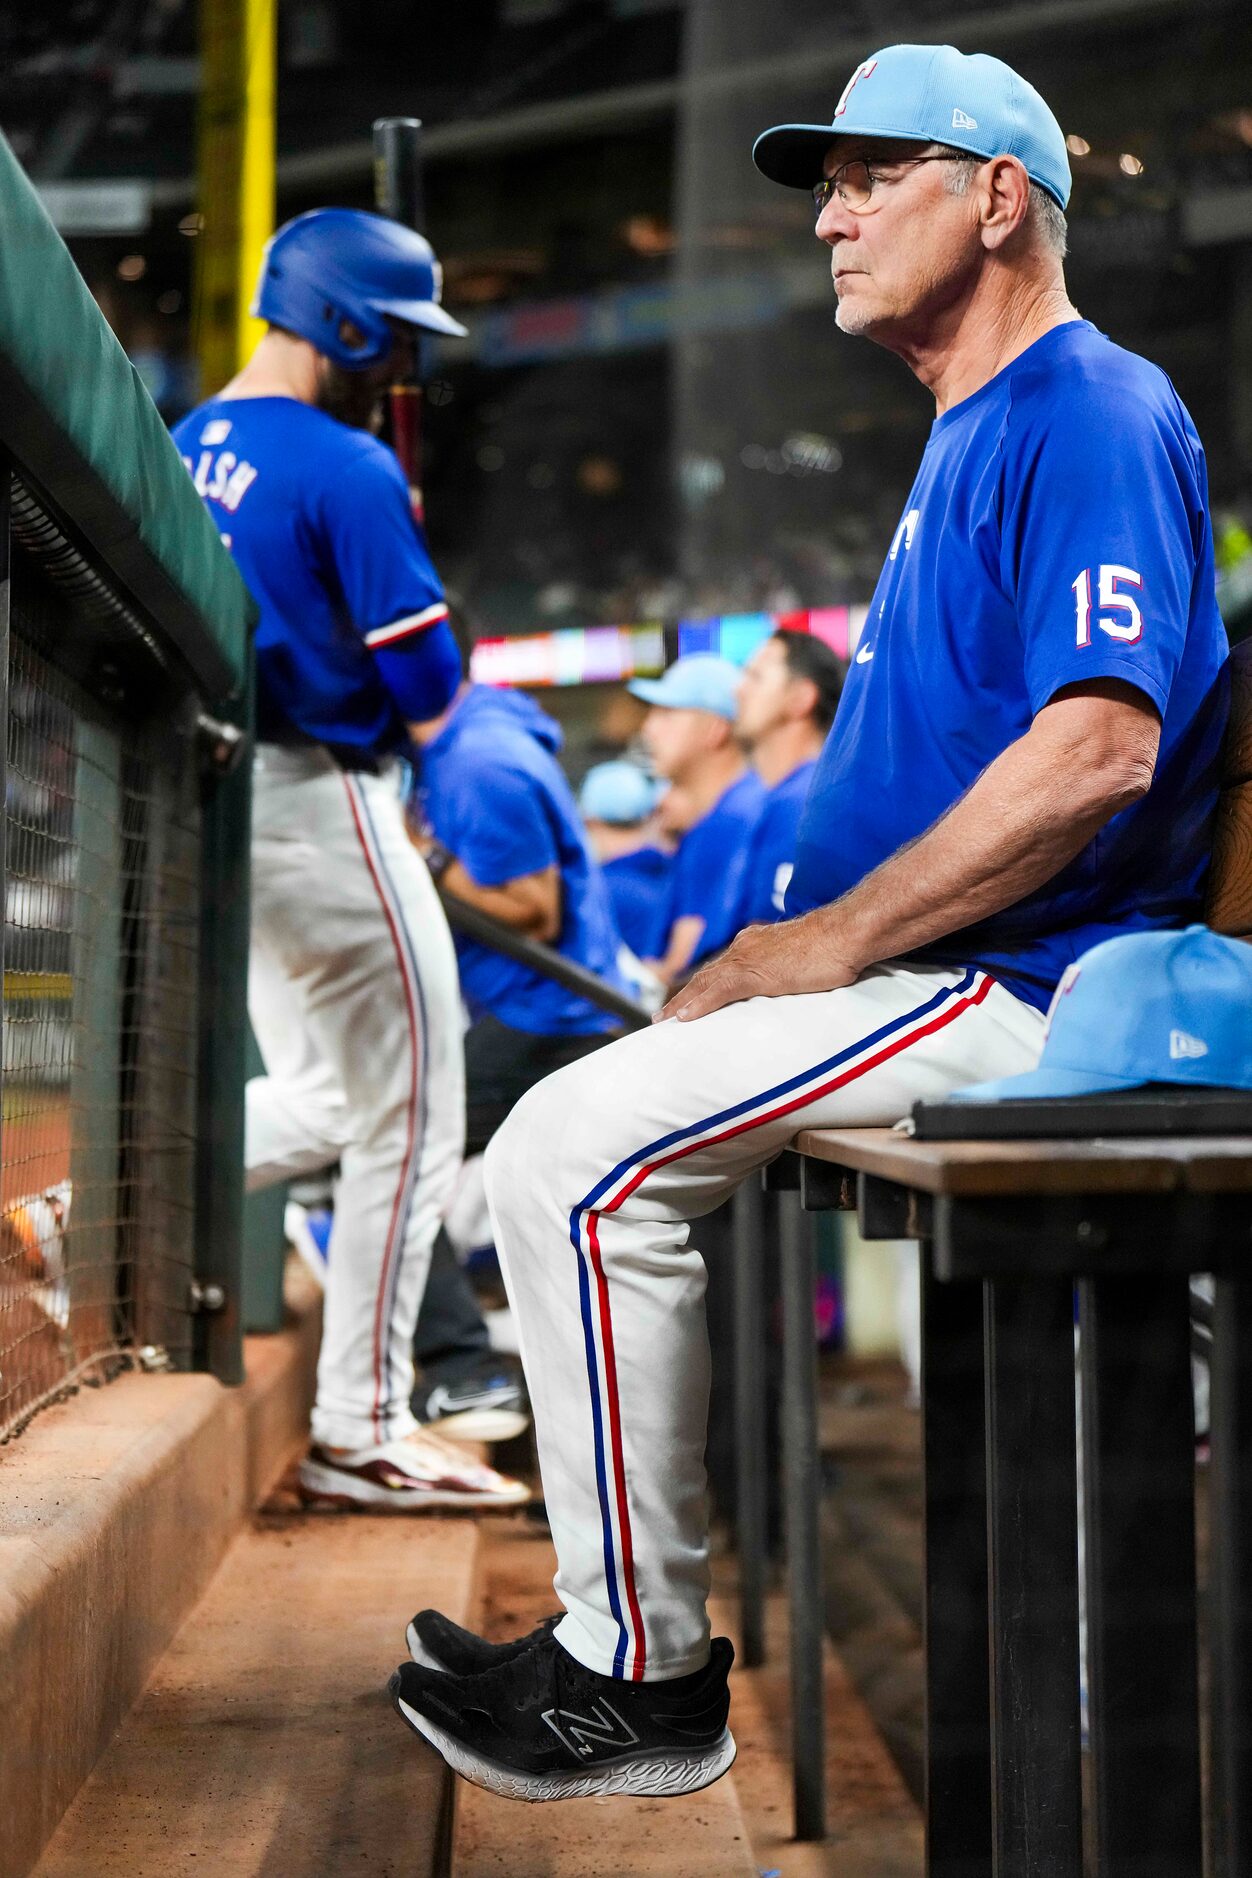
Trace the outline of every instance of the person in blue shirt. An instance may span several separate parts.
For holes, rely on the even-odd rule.
[[[412,778],[408,796],[409,829],[441,887],[513,929],[550,945],[618,990],[634,991],[619,962],[621,944],[604,877],[589,846],[559,759],[561,728],[525,695],[465,681],[439,717],[411,726]],[[539,973],[472,938],[455,935],[462,994],[471,1020],[465,1038],[467,1140],[471,1154],[481,1151],[518,1099],[548,1073],[599,1048],[621,1029],[618,1020]],[[424,1378],[416,1402],[424,1419],[449,1422],[457,1432],[496,1426],[513,1407],[507,1371],[491,1356],[489,1337],[472,1287],[442,1231],[436,1241],[414,1339],[414,1353]],[[467,660],[473,631],[455,602],[450,613],[461,654]]]
[[[674,855],[659,829],[656,812],[662,789],[636,762],[620,759],[596,764],[585,776],[577,801],[591,847],[600,863],[609,890],[615,921],[623,941],[638,961],[654,957],[664,949],[666,917]]]
[[[308,212],[278,230],[266,249],[254,310],[267,326],[250,360],[223,390],[187,416],[172,434],[258,606],[249,1011],[267,1072],[248,1084],[245,1154],[250,1189],[339,1167],[310,1450],[299,1471],[306,1499],[396,1510],[519,1503],[528,1491],[421,1431],[413,1414],[413,1334],[436,1232],[458,1175],[463,1141],[463,1072],[455,962],[450,936],[428,874],[408,844],[397,798],[383,768],[407,740],[407,724],[445,708],[461,670],[442,591],[397,458],[375,435],[383,391],[411,366],[418,333],[463,333],[440,305],[437,262],[423,237],[380,216],[333,208]]]
[[[658,680],[635,679],[627,689],[650,706],[641,734],[656,771],[682,795],[684,828],[673,867],[663,946],[651,964],[665,984],[677,982],[696,965],[728,944],[744,923],[750,847],[765,800],[764,784],[748,764],[734,731],[740,668],[722,657],[700,653],[678,658]]]
[[[401,1712],[469,1776],[535,1799],[618,1790],[666,1795],[707,1785],[731,1765],[727,1639],[710,1637],[705,1447],[710,1386],[704,1293],[729,1273],[700,1255],[699,1222],[806,1128],[894,1124],[916,1101],[1033,1069],[1043,1042],[1046,1006],[1078,955],[1109,934],[1185,926],[1201,916],[1229,690],[1228,649],[1217,606],[1203,448],[1164,373],[1100,335],[1070,303],[1063,268],[1070,175],[1064,133],[1039,93],[1000,60],[939,45],[891,45],[855,68],[828,124],[781,124],[757,140],[755,161],[768,178],[811,194],[843,330],[898,353],[935,399],[936,421],[886,559],[804,813],[784,921],[749,927],[675,994],[654,1025],[551,1077],[521,1102],[487,1154],[486,1183],[528,1370],[563,1616],[513,1652],[462,1641],[460,1681],[406,1664],[395,1685]],[[622,1726],[581,1756],[552,1743],[544,1712],[590,1713],[599,1701]]]
[[[557,758],[563,736],[556,722],[522,693],[464,681],[443,714],[411,727],[415,760],[409,820],[441,887],[519,932],[540,940],[621,992],[629,989],[618,965],[619,938],[604,876],[590,849],[568,782]],[[469,1134],[471,1144],[485,1141],[521,1093],[551,1069],[593,1050],[621,1026],[614,1017],[548,977],[472,938],[456,935],[461,988],[471,1021],[466,1040]]]
[[[799,823],[819,757],[834,718],[843,680],[843,665],[828,644],[810,634],[781,629],[764,641],[746,662],[738,691],[737,735],[768,792],[752,844],[744,908],[745,923],[773,923],[784,916],[784,896],[794,868]]]

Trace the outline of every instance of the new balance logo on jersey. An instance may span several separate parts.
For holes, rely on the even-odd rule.
[[[1209,1046],[1202,1040],[1180,1029],[1172,1029],[1170,1033],[1169,1052],[1171,1059],[1176,1061],[1204,1058],[1209,1052]]]
[[[639,1738],[614,1708],[602,1699],[594,1705],[591,1716],[583,1716],[561,1709],[553,1709],[543,1712],[542,1718],[572,1755],[581,1759],[591,1758],[597,1746],[624,1749],[636,1743]]]
[[[958,107],[953,110],[951,125],[952,129],[972,130],[978,128],[977,120]]]

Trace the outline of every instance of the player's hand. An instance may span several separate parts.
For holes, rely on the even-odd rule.
[[[828,922],[813,914],[777,925],[758,925],[745,928],[722,954],[699,969],[687,983],[674,993],[652,1022],[674,1018],[687,1023],[730,1004],[756,997],[779,997],[839,988],[854,982],[862,966],[841,955],[837,938],[826,930]]]

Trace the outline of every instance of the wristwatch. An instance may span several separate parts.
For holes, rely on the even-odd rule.
[[[456,857],[440,842],[434,841],[425,852],[424,858],[433,881],[438,885],[447,869]]]

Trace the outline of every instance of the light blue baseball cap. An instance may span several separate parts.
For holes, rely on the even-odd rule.
[[[663,791],[663,785],[646,774],[638,764],[625,760],[612,760],[593,766],[586,774],[578,798],[578,807],[584,819],[616,825],[627,825],[644,821],[653,811]]]
[[[1040,1063],[1033,1072],[956,1090],[950,1099],[973,1102],[1076,1096],[1159,1083],[1252,1090],[1252,945],[1223,937],[1198,924],[1180,930],[1122,935],[1093,947],[1063,976],[1054,999]]]
[[[1064,210],[1069,198],[1072,180],[1064,136],[1053,113],[1038,92],[1007,64],[987,54],[962,54],[952,46],[898,45],[887,47],[860,64],[847,83],[830,125],[788,124],[768,129],[755,142],[752,160],[771,181],[808,190],[821,178],[823,161],[834,136],[871,135],[946,145],[985,158],[1010,154],[1021,161],[1032,181],[1047,191]]]
[[[638,679],[628,685],[630,693],[648,703],[663,708],[704,710],[732,721],[737,717],[737,690],[743,675],[741,668],[729,660],[710,653],[693,653],[676,659],[657,680]]]

